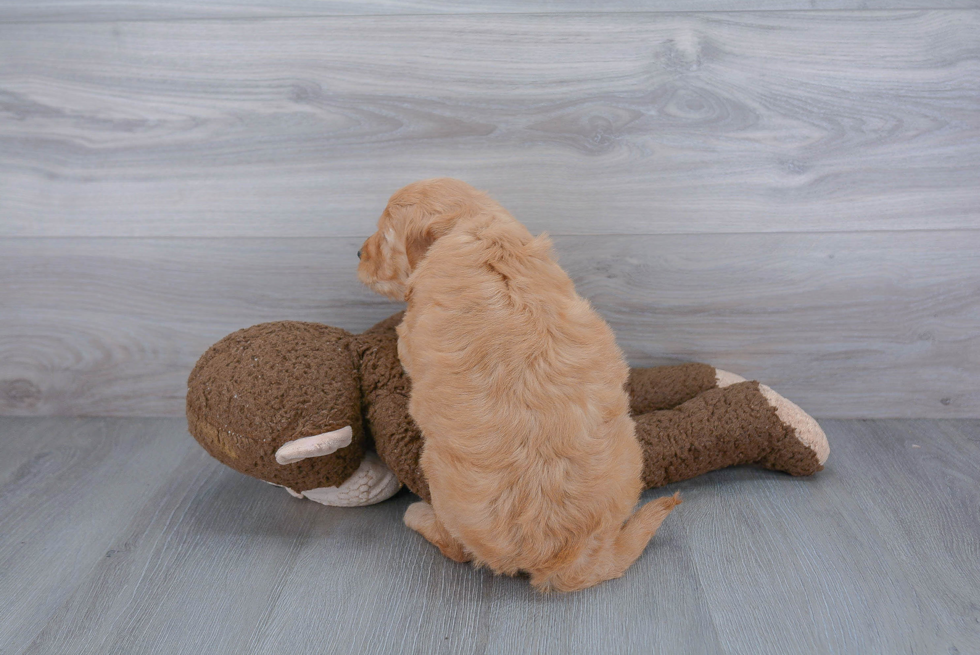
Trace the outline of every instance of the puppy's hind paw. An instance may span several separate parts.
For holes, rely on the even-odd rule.
[[[412,503],[407,509],[403,518],[405,525],[411,529],[424,535],[424,531],[427,527],[431,526],[435,519],[434,511],[429,503],[422,501]]]
[[[439,548],[443,555],[459,563],[465,563],[471,561],[472,557],[466,551],[462,545],[445,528],[438,519],[429,503],[422,501],[413,503],[407,508],[404,519],[406,526],[416,531],[434,545]]]

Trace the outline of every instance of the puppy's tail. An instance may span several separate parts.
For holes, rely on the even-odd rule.
[[[615,535],[601,547],[556,570],[552,569],[547,572],[532,573],[531,583],[540,590],[574,591],[587,588],[604,581],[620,577],[641,554],[664,520],[676,506],[682,503],[678,493],[672,496],[662,497],[646,504],[630,516]]]
[[[662,497],[647,503],[631,516],[626,522],[615,540],[614,553],[618,572],[614,577],[619,577],[640,555],[665,519],[675,507],[683,502],[679,496],[678,492],[672,496]]]

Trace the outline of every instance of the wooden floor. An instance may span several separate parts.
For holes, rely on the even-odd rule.
[[[650,494],[681,491],[686,502],[672,515],[648,550],[624,578],[575,595],[539,595],[523,580],[502,578],[448,561],[399,521],[411,497],[404,493],[378,506],[356,509],[325,508],[238,474],[213,461],[190,439],[180,419],[104,419],[0,418],[0,648],[1,653],[462,653],[571,652],[796,653],[977,653],[980,646],[980,421],[825,421],[833,450],[828,469],[813,478],[797,479],[754,469],[730,469]]]

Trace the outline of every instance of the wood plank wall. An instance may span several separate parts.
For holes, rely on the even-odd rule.
[[[270,319],[312,319],[360,331],[398,308],[358,286],[354,254],[393,190],[414,179],[449,174],[489,190],[533,230],[552,233],[561,261],[614,328],[634,365],[701,360],[765,381],[819,417],[978,417],[980,406],[980,2],[868,2],[787,0],[664,2],[490,2],[465,7],[445,2],[314,2],[303,0],[176,2],[9,1],[0,3],[0,415],[179,415],[187,372],[207,345],[234,329]]]

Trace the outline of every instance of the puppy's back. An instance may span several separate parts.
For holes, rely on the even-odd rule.
[[[628,399],[623,387],[629,372],[609,327],[575,291],[572,282],[552,258],[547,237],[535,237],[504,212],[470,221],[436,242],[411,278],[411,300],[402,332],[414,387],[410,410],[427,438],[422,464],[429,481],[435,512],[448,529],[480,560],[500,572],[531,571],[539,586],[563,588],[560,572],[580,568],[579,560],[595,557],[604,547],[605,535],[617,532],[639,497],[642,456],[628,412]]]

